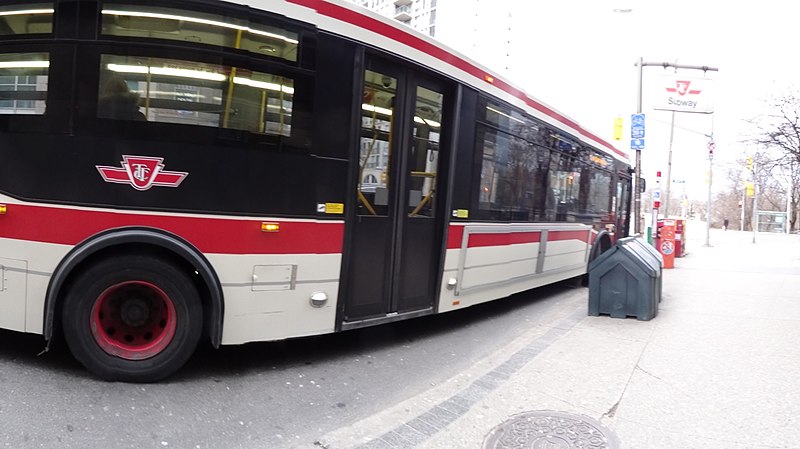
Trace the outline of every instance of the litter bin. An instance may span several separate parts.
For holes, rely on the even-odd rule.
[[[662,260],[654,254],[649,245],[639,238],[632,237],[619,240],[616,245],[591,262],[589,266],[589,315],[597,316],[601,314],[607,314],[615,318],[635,317],[640,320],[649,320],[656,316],[661,298],[661,286]]]
[[[630,237],[620,240],[620,244],[633,245],[641,249],[640,254],[645,257],[649,254],[651,258],[650,265],[659,267],[659,274],[656,281],[656,287],[658,302],[661,303],[662,290],[663,256],[656,248],[649,244],[645,243],[643,239],[634,237]]]

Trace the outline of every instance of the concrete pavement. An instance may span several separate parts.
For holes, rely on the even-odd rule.
[[[732,449],[800,448],[800,236],[759,234],[754,245],[752,233],[712,230],[710,247],[704,247],[705,229],[689,224],[689,256],[676,260],[675,269],[663,273],[663,298],[657,317],[650,321],[587,316],[588,289],[580,288],[533,321],[528,332],[454,378],[375,416],[322,436],[315,446],[331,449],[420,448],[424,449],[485,448],[567,449],[574,448],[718,448]]]

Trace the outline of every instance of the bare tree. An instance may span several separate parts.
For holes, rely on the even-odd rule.
[[[773,113],[768,115],[763,115],[749,121],[758,128],[759,133],[751,142],[769,150],[777,150],[777,158],[764,157],[765,161],[777,164],[789,163],[793,161],[800,162],[800,99],[793,94],[787,94],[774,100],[770,107]]]
[[[756,168],[755,181],[759,189],[759,210],[784,211],[788,196],[793,214],[789,218],[790,230],[796,229],[798,224],[798,209],[800,205],[800,97],[792,93],[786,93],[768,102],[771,112],[748,121],[757,129],[756,135],[747,141],[760,149],[753,158]]]

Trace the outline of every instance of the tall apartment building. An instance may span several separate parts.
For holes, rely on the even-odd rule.
[[[436,20],[437,0],[350,0],[353,2],[376,12],[380,14],[394,19],[422,32],[431,36],[436,36]]]
[[[513,69],[513,53],[525,54],[526,49],[514,49],[515,40],[512,36],[514,31],[525,29],[527,15],[522,13],[522,7],[514,0],[349,0],[352,2],[405,24],[436,39],[462,53],[500,72],[508,75]],[[519,41],[516,46],[522,45],[521,40],[515,39]]]

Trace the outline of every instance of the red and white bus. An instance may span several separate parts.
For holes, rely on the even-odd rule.
[[[7,0],[0,9],[0,328],[43,335],[48,343],[63,336],[75,357],[100,378],[151,382],[172,374],[188,360],[200,340],[216,346],[321,334],[455,310],[586,273],[588,261],[628,230],[631,180],[627,155],[475,62],[410,29],[340,0],[159,0]]]

